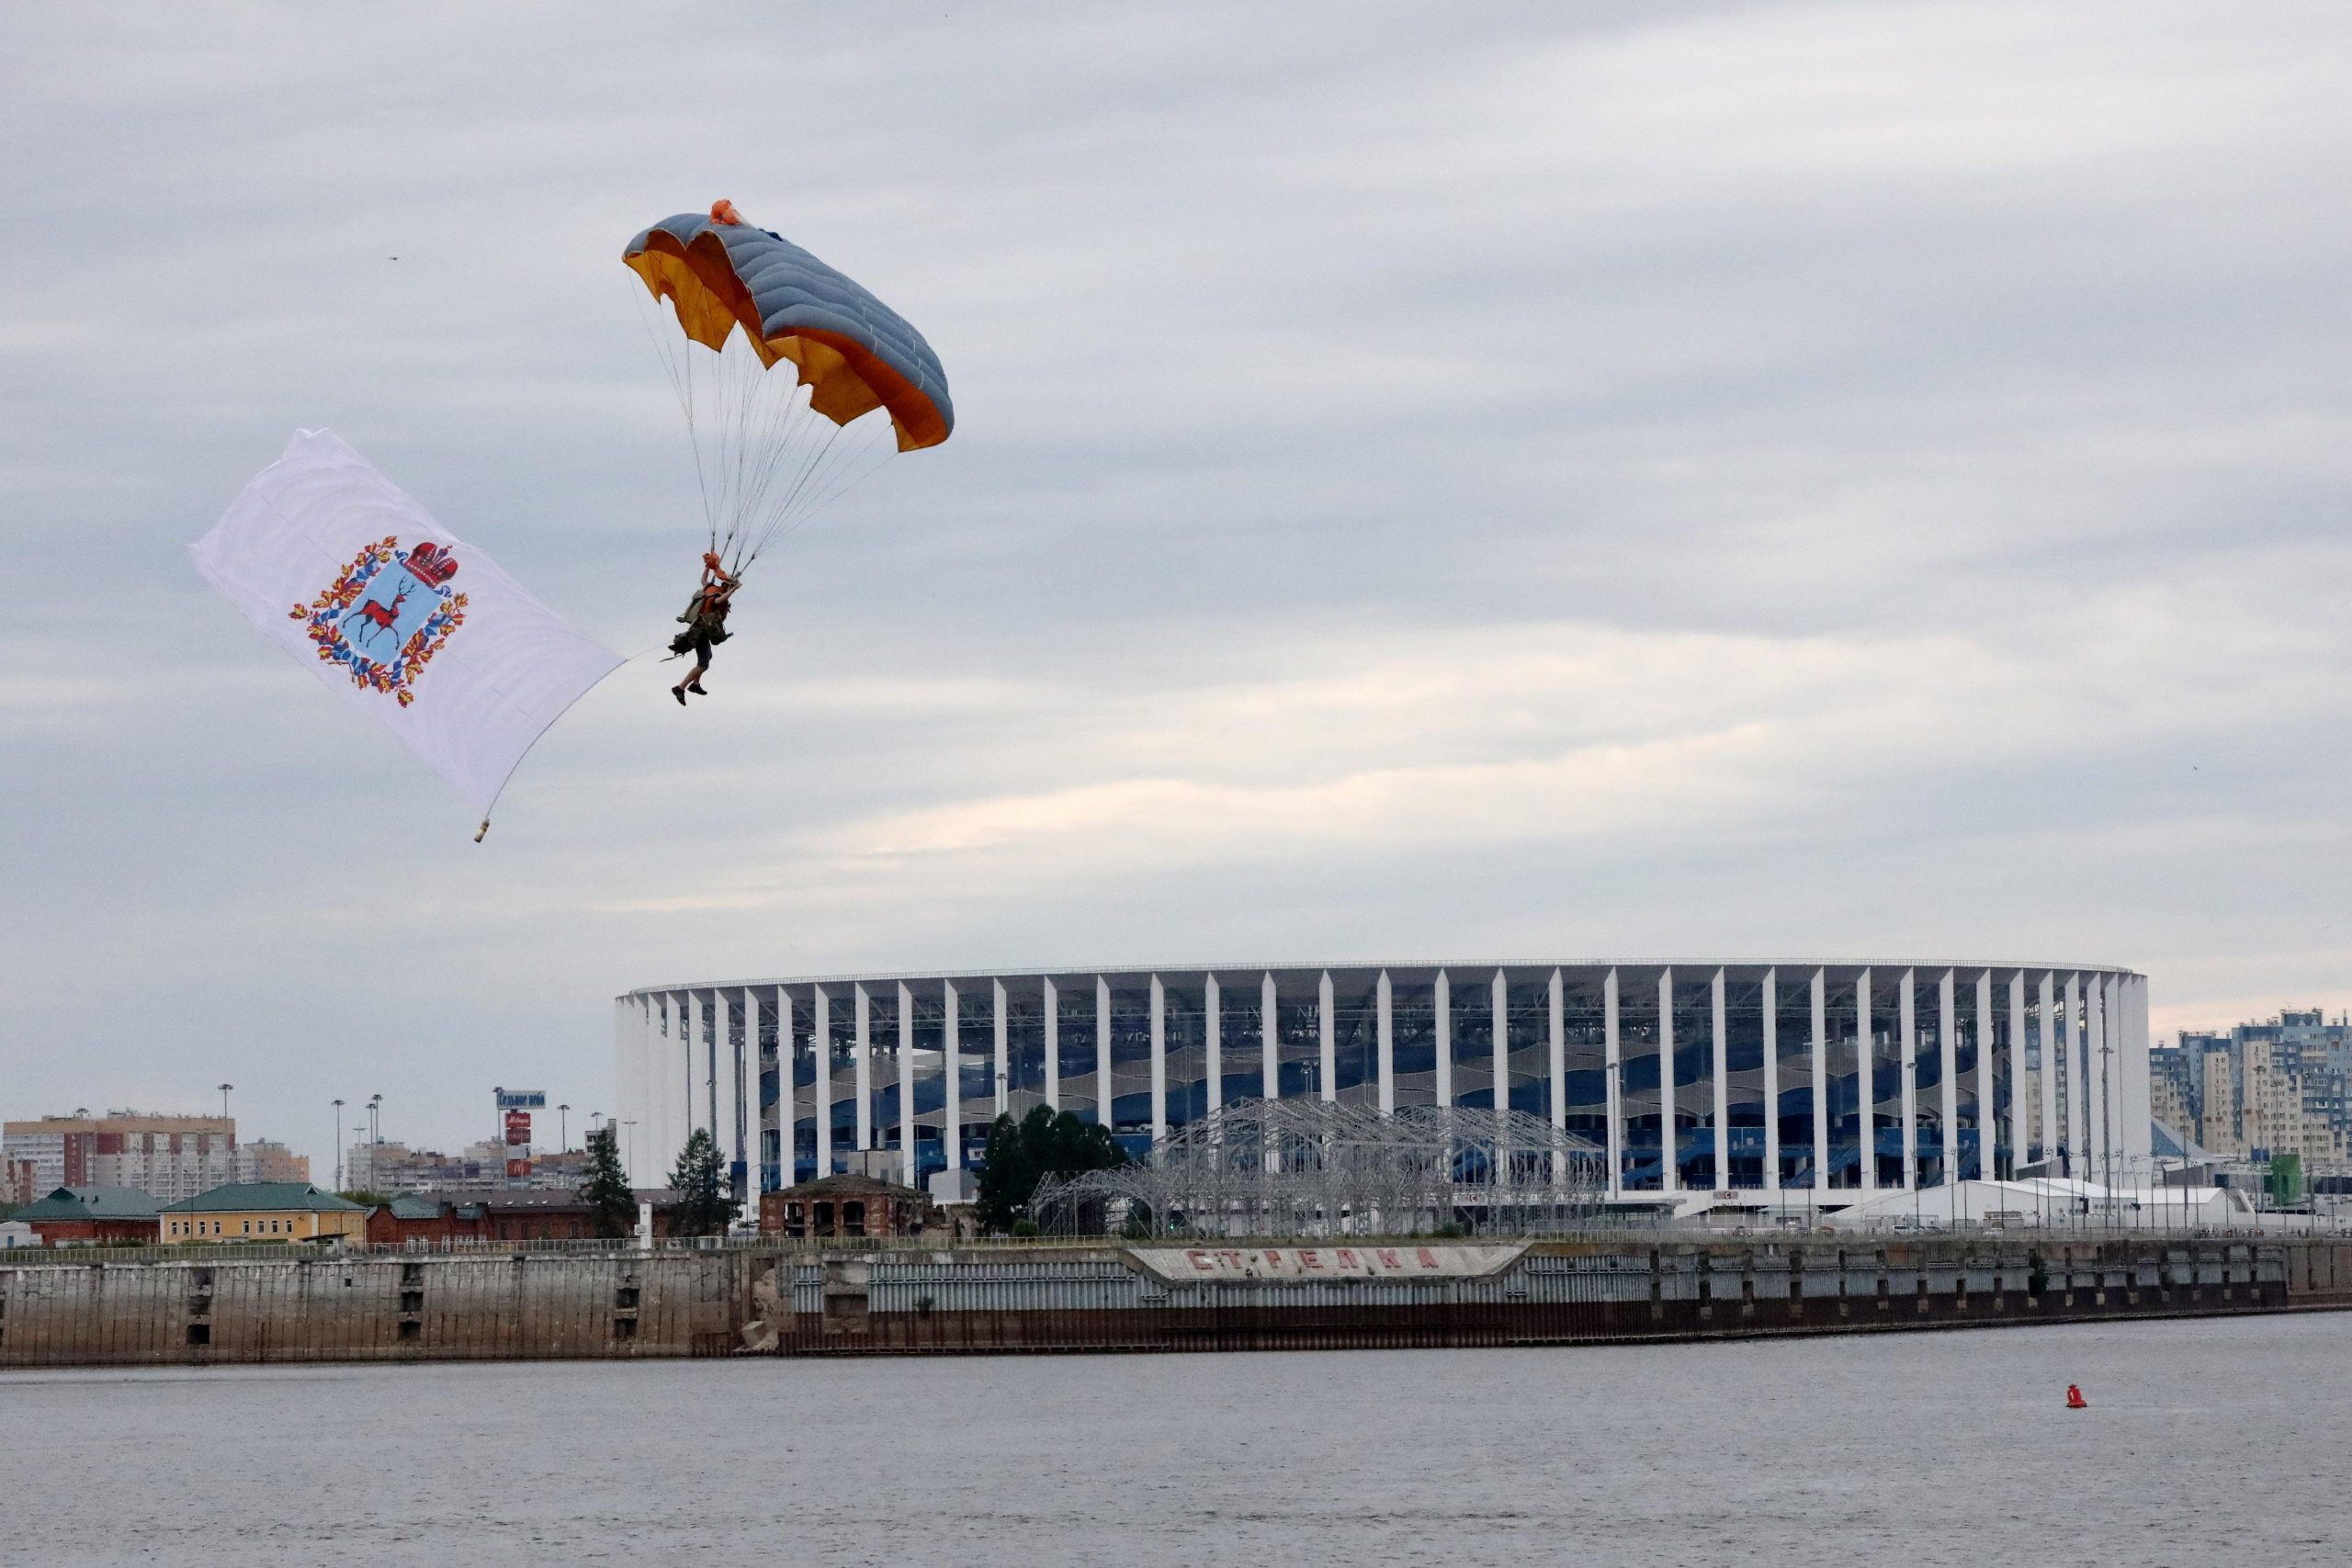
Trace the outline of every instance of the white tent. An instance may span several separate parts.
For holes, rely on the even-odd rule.
[[[2217,1187],[2106,1187],[2075,1179],[2037,1178],[2004,1181],[1982,1180],[1883,1192],[1828,1216],[1826,1222],[1840,1229],[1869,1231],[1963,1226],[2072,1226],[2098,1229],[2170,1229],[2245,1224],[2252,1215],[2243,1194]]]

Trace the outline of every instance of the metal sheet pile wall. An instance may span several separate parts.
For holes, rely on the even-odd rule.
[[[520,1254],[459,1258],[379,1257],[259,1261],[59,1264],[0,1269],[0,1366],[399,1359],[503,1359],[719,1354],[732,1350],[746,1315],[751,1259],[740,1254],[562,1257]]]
[[[2041,1243],[1993,1236],[1857,1244],[1750,1240],[1633,1245],[1539,1243],[1501,1263],[1490,1253],[1464,1271],[1434,1275],[1172,1279],[1120,1247],[820,1254],[789,1247],[692,1252],[142,1262],[60,1259],[0,1264],[0,1366],[494,1359],[1545,1344],[1811,1333],[2352,1307],[2352,1242],[2130,1241]]]

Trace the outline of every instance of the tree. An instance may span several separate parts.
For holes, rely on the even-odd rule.
[[[733,1215],[733,1206],[728,1198],[720,1155],[708,1130],[695,1129],[677,1158],[670,1182],[679,1194],[672,1214],[672,1234],[689,1236],[725,1235]]]
[[[637,1219],[637,1200],[625,1174],[619,1156],[616,1129],[592,1130],[588,1139],[588,1176],[580,1191],[581,1199],[590,1207],[594,1233],[598,1237],[617,1238],[630,1235]]]
[[[1040,1180],[1046,1175],[1059,1176],[1126,1165],[1129,1158],[1105,1126],[1082,1121],[1073,1113],[1039,1106],[1017,1122],[1009,1112],[997,1118],[989,1131],[985,1161],[978,1181],[977,1210],[981,1224],[995,1234],[1010,1234],[1020,1221]]]

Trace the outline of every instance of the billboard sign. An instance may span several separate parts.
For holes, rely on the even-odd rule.
[[[507,1090],[502,1089],[496,1091],[496,1108],[502,1111],[527,1110],[543,1110],[547,1108],[547,1096],[545,1091]]]
[[[1498,1273],[1517,1260],[1526,1243],[1500,1246],[1425,1245],[1235,1248],[1194,1248],[1143,1247],[1132,1249],[1132,1256],[1161,1278],[1175,1280],[1236,1281],[1263,1280],[1475,1278]]]
[[[531,1116],[529,1111],[521,1110],[508,1110],[504,1117],[504,1141],[508,1146],[527,1146],[531,1140]]]
[[[532,1162],[526,1158],[511,1158],[506,1161],[506,1174],[511,1179],[522,1179],[529,1176]]]

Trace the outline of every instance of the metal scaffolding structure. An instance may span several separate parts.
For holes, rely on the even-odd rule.
[[[1601,1147],[1523,1112],[1474,1108],[1402,1107],[1391,1112],[1321,1100],[1248,1100],[1227,1105],[1168,1134],[1147,1163],[1042,1180],[1029,1204],[1032,1216],[1046,1235],[1121,1234],[1143,1238],[1425,1235],[1449,1227],[1474,1234],[1530,1235],[1590,1227],[1606,1188],[1606,1156]]]

